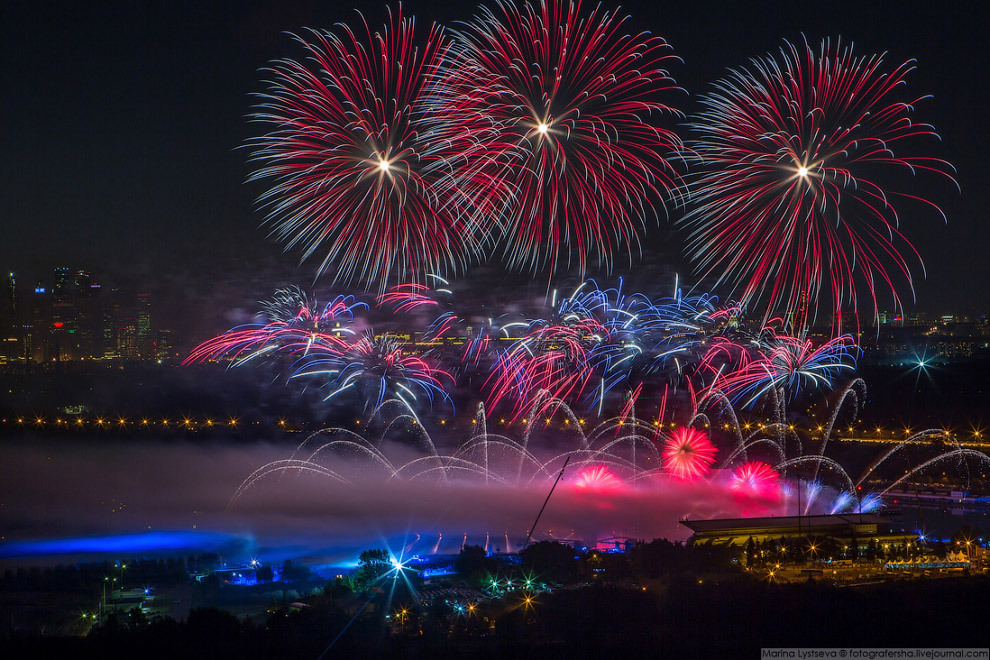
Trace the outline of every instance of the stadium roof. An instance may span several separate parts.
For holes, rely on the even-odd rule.
[[[793,516],[749,518],[730,518],[702,520],[680,520],[681,524],[696,532],[712,532],[754,528],[764,529],[769,528],[824,527],[866,524],[885,524],[889,522],[877,514],[863,514],[854,513],[850,514]]]

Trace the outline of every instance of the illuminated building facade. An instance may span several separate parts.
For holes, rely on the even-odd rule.
[[[853,541],[863,548],[872,538],[878,542],[901,543],[917,540],[917,534],[891,530],[889,521],[877,514],[847,514],[699,520],[683,520],[679,523],[694,532],[691,541],[697,543],[709,542],[727,544],[744,545],[750,538],[756,543],[791,538],[828,537],[852,546]]]

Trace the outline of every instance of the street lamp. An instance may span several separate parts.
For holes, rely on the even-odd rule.
[[[104,576],[103,581],[103,593],[101,609],[101,622],[104,622],[106,614],[107,608],[107,602],[106,589],[111,580],[110,576]],[[113,578],[113,581],[116,582],[116,578]],[[111,589],[111,597],[112,595],[112,587]]]

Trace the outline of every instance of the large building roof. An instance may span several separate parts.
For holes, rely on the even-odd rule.
[[[778,528],[787,529],[800,527],[813,528],[834,527],[850,525],[885,525],[889,522],[877,514],[863,514],[853,513],[849,514],[742,518],[697,520],[680,520],[681,524],[697,533],[714,532],[726,532],[736,530]]]

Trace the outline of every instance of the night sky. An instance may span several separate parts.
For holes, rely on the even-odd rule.
[[[109,274],[132,272],[139,278],[179,273],[207,288],[218,275],[247,277],[258,263],[279,264],[291,274],[298,258],[268,239],[253,201],[261,189],[244,183],[249,170],[242,145],[255,129],[246,119],[263,79],[258,70],[274,58],[300,54],[283,32],[355,20],[354,7],[359,5],[373,26],[381,22],[386,3],[270,2],[250,0],[234,2],[5,3],[2,13],[2,176],[0,180],[0,268],[18,271],[25,279],[45,275],[58,263]],[[684,61],[671,72],[688,93],[678,105],[690,113],[696,96],[728,68],[779,48],[781,41],[839,36],[856,44],[857,53],[888,51],[888,70],[908,58],[918,59],[918,69],[909,76],[909,94],[935,96],[917,107],[914,120],[933,124],[944,141],[925,143],[926,154],[949,160],[957,169],[961,192],[933,175],[902,186],[936,201],[947,212],[948,224],[920,206],[905,207],[901,228],[923,254],[928,279],[919,283],[917,309],[935,312],[990,311],[990,266],[987,217],[988,169],[982,164],[988,151],[988,3],[877,2],[691,3],[637,2],[622,5],[634,17],[629,28],[649,30],[666,38]],[[449,24],[472,17],[472,3],[408,2],[403,5],[424,26],[430,19]],[[655,231],[643,242],[646,250],[678,255],[681,247],[669,232]],[[311,284],[316,263],[295,269],[299,285]]]

